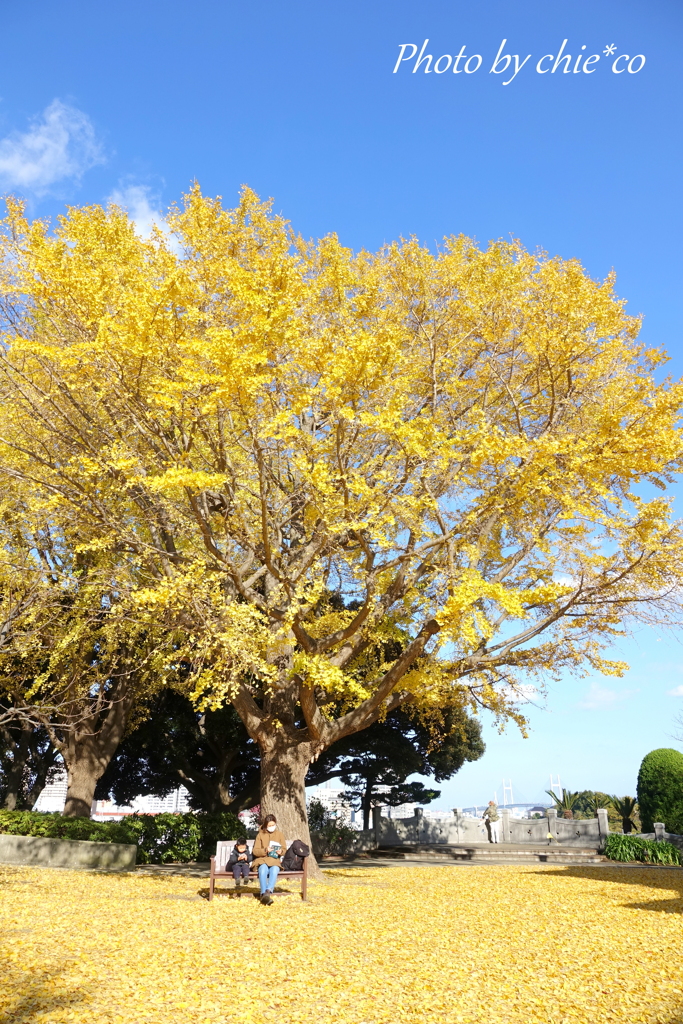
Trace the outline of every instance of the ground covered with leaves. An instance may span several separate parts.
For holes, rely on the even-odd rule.
[[[0,1021],[4,1024],[256,1024],[392,1024],[430,1020],[457,1024],[601,1022],[683,1022],[683,868],[595,868],[472,866],[341,868],[327,873],[328,884],[311,884],[309,903],[300,902],[297,883],[282,882],[293,891],[267,909],[250,897],[233,898],[225,882],[209,905],[203,878],[151,873],[107,874],[0,867]]]

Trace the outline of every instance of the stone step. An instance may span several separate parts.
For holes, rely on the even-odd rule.
[[[552,844],[524,844],[502,843],[493,844],[483,843],[439,844],[440,843],[419,844],[383,845],[377,848],[374,855],[396,856],[425,855],[430,853],[442,855],[450,855],[461,851],[521,853],[559,851],[582,854],[597,853],[595,846],[583,846],[553,842]]]
[[[517,852],[495,852],[477,851],[470,854],[455,855],[450,857],[440,856],[429,857],[428,859],[437,862],[455,861],[460,862],[503,863],[554,863],[575,864],[604,863],[606,858],[594,851],[587,853],[571,853],[555,850],[547,850],[543,852],[539,851]]]
[[[372,853],[374,857],[400,861],[416,859],[444,863],[450,861],[474,863],[533,863],[594,864],[605,863],[607,859],[594,848],[588,847],[563,847],[562,845],[478,844],[441,846],[422,845],[394,847],[382,847]]]

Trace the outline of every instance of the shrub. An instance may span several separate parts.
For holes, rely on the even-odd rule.
[[[344,855],[352,850],[356,834],[355,830],[332,814],[318,799],[312,799],[308,808],[308,819],[312,842],[315,842],[317,856],[323,856],[331,854],[338,855]]]
[[[606,837],[605,848],[605,855],[610,859],[622,862],[637,861],[645,863],[668,865],[674,865],[681,864],[681,854],[677,847],[668,842],[649,840],[628,834],[611,833]]]
[[[0,811],[0,833],[71,840],[80,840],[113,843],[130,843],[124,822],[99,822],[86,818],[67,818],[58,813],[46,813],[27,811]]]
[[[130,837],[127,841],[136,843],[138,847],[138,861],[144,863],[184,862],[197,860],[200,846],[200,830],[196,814],[159,813],[153,814],[131,815],[124,820],[125,827]]]
[[[229,813],[204,814],[198,813],[176,814],[172,813],[131,815],[118,822],[99,822],[84,818],[67,818],[60,814],[23,811],[0,811],[0,833],[72,840],[83,840],[110,843],[120,843],[137,845],[137,863],[159,863],[207,860],[214,853],[217,840],[233,839],[244,834],[244,828],[236,816]]]
[[[317,837],[318,841],[316,845],[320,856],[333,855],[344,855],[352,851],[357,832],[343,822],[331,821],[312,834],[312,839]]]
[[[217,841],[235,839],[246,836],[246,830],[243,824],[237,816],[228,812],[217,812],[215,813],[203,813],[195,815],[199,823],[200,833],[198,860],[208,860],[215,852]]]
[[[655,822],[663,822],[668,832],[683,835],[683,754],[671,748],[661,748],[648,753],[643,760],[638,774],[637,795],[643,832],[653,832]]]

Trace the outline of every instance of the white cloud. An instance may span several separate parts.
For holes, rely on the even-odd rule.
[[[598,682],[592,682],[588,693],[584,699],[577,704],[579,708],[587,710],[602,710],[611,708],[617,703],[631,696],[636,691],[630,690],[626,690],[618,691],[603,687]]]
[[[148,187],[141,185],[127,185],[116,189],[108,198],[107,202],[126,209],[131,219],[135,224],[137,233],[144,238],[148,238],[151,234],[154,224],[163,231],[167,231],[167,223],[157,204],[159,197],[153,194]]]
[[[539,698],[540,694],[536,686],[532,684],[518,684],[514,685],[508,684],[501,688],[501,694],[505,696],[507,700],[517,704],[522,704],[534,701]]]
[[[34,119],[29,129],[23,133],[15,131],[0,141],[0,180],[5,188],[15,188],[30,191],[38,195],[44,194],[55,184],[66,179],[79,180],[88,169],[104,161],[101,145],[96,136],[94,127],[85,113],[56,99],[45,110],[41,116]]]
[[[679,685],[679,686],[671,690],[667,691],[668,695],[676,697],[683,697],[683,685]]]

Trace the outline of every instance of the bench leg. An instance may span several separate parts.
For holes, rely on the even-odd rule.
[[[214,894],[214,886],[215,882],[214,869],[214,858],[211,858],[211,870],[210,874],[209,895],[209,901],[212,901]]]
[[[303,870],[303,874],[301,882],[301,897],[303,901],[307,901],[307,857],[304,861]]]

